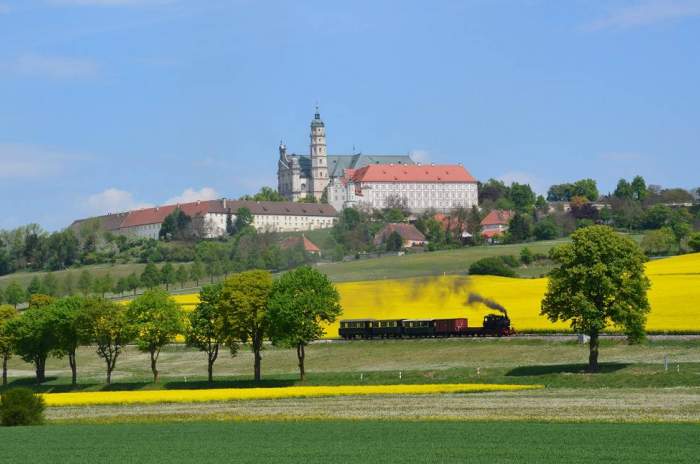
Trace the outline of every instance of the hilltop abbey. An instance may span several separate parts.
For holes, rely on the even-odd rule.
[[[310,125],[310,146],[309,155],[288,154],[285,144],[280,144],[279,151],[278,174],[278,192],[289,200],[295,201],[308,196],[312,196],[319,200],[326,194],[330,204],[332,199],[327,190],[330,185],[332,190],[344,175],[347,169],[355,170],[371,164],[385,164],[410,165],[414,164],[409,155],[367,155],[359,153],[348,155],[328,155],[324,122],[321,118],[317,107]]]
[[[288,154],[286,146],[282,142],[279,147],[278,176],[278,192],[289,201],[296,201],[309,197],[329,203],[337,210],[362,204],[374,208],[381,208],[399,202],[411,211],[418,212],[433,209],[446,212],[455,208],[470,208],[478,203],[477,182],[462,165],[422,165],[413,161],[409,155],[368,155],[360,153],[348,155],[328,155],[324,123],[317,108],[310,125],[310,144],[309,155]]]

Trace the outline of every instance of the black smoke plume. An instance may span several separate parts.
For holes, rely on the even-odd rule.
[[[467,305],[472,305],[476,303],[481,303],[488,307],[488,308],[496,310],[502,313],[506,317],[508,316],[506,308],[492,299],[483,297],[477,293],[470,292],[467,301]]]

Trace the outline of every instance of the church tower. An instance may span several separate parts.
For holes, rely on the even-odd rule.
[[[312,177],[308,191],[309,195],[314,195],[319,202],[329,182],[327,159],[327,152],[325,130],[325,125],[321,119],[318,107],[317,106],[314,118],[311,122],[310,145],[311,171],[311,177]]]

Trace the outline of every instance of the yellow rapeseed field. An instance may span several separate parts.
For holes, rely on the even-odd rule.
[[[519,279],[490,276],[444,276],[405,279],[338,283],[337,287],[341,295],[343,311],[342,319],[374,318],[379,319],[406,318],[438,318],[467,317],[470,325],[480,325],[484,315],[491,312],[482,306],[467,306],[466,301],[469,292],[476,292],[485,297],[492,298],[507,308],[513,325],[518,331],[539,330],[567,330],[569,326],[564,323],[552,323],[539,315],[540,303],[547,287],[547,279]],[[652,309],[648,321],[647,329],[653,331],[700,331],[700,252],[647,262],[647,273],[652,283],[649,296]],[[198,297],[194,295],[176,295],[177,300],[193,307]],[[326,337],[335,338],[338,333],[338,322],[327,327]]]
[[[538,389],[543,385],[479,384],[419,384],[415,385],[305,386],[273,388],[238,388],[216,389],[180,390],[121,391],[69,393],[50,393],[42,395],[48,406],[69,406],[123,404],[201,402],[240,400],[292,398],[303,397],[340,396],[376,395],[400,395],[462,393],[496,391]]]

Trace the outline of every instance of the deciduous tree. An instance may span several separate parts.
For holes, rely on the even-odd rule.
[[[56,300],[52,305],[51,311],[54,313],[56,323],[57,345],[55,352],[60,355],[67,355],[69,360],[69,365],[71,369],[73,386],[77,383],[77,368],[76,353],[79,346],[89,342],[86,335],[87,331],[85,325],[87,322],[84,312],[85,302],[85,298],[80,296],[69,296]]]
[[[199,282],[202,277],[203,273],[201,261],[195,260],[191,265],[189,270],[190,274],[190,279],[194,281],[196,286],[199,286]]]
[[[25,292],[19,284],[15,281],[11,281],[8,285],[5,290],[5,299],[9,305],[13,305],[13,307],[17,308],[17,306],[25,301],[27,297]]]
[[[181,289],[184,288],[184,287],[187,282],[189,278],[189,273],[186,266],[182,264],[178,266],[176,273],[176,279],[179,284]]]
[[[54,312],[42,306],[35,306],[24,311],[20,317],[12,319],[7,322],[6,329],[13,341],[15,351],[25,362],[34,363],[37,384],[45,382],[45,366],[48,355],[58,347],[58,334],[56,328],[56,318]]]
[[[339,293],[335,287],[326,275],[308,266],[304,266],[286,273],[274,283],[271,291],[269,307],[270,334],[274,343],[296,348],[301,381],[305,379],[305,348],[310,342],[320,339],[325,333],[322,325],[334,322],[342,312]]]
[[[160,271],[161,283],[165,284],[167,290],[169,290],[169,286],[175,283],[176,279],[176,273],[175,269],[172,264],[168,262],[168,263],[164,264]]]
[[[87,270],[83,270],[80,274],[77,285],[79,290],[84,294],[82,295],[88,295],[92,289],[92,276]]]
[[[132,341],[136,334],[134,326],[129,319],[127,306],[100,298],[89,298],[85,305],[85,313],[86,322],[84,326],[86,338],[96,345],[98,354],[106,363],[106,383],[111,385],[112,374],[119,356],[128,343]]]
[[[254,355],[254,377],[257,382],[261,379],[261,352],[263,348],[263,341],[268,334],[269,322],[267,315],[267,311],[272,283],[272,278],[270,272],[259,270],[252,270],[232,275],[226,279],[223,285],[221,299],[221,306],[232,335],[245,343],[249,341]]]
[[[12,320],[18,317],[19,315],[18,311],[11,305],[0,305],[0,357],[2,357],[2,385],[7,386],[7,364],[13,352],[13,340],[10,333],[6,329],[7,323]]]
[[[588,372],[598,372],[599,335],[610,323],[623,328],[632,342],[643,338],[646,316],[650,308],[646,293],[650,284],[644,273],[645,257],[637,244],[629,238],[620,235],[607,226],[592,226],[575,231],[571,237],[571,242],[555,248],[550,252],[550,257],[558,266],[551,272],[547,291],[542,302],[541,313],[552,321],[569,321],[573,330],[590,336]]]
[[[221,297],[222,283],[204,286],[200,291],[199,302],[195,309],[188,315],[189,325],[186,336],[186,341],[188,345],[207,353],[208,381],[213,383],[213,366],[218,357],[220,349],[223,345],[228,345],[232,356],[237,353],[238,345],[235,335],[231,331],[221,305]]]
[[[161,349],[167,344],[172,342],[177,335],[184,332],[184,315],[178,304],[164,291],[159,289],[145,291],[143,295],[134,299],[129,305],[128,316],[135,326],[137,333],[136,341],[140,350],[149,353],[151,368],[155,384],[158,382],[159,374],[157,367],[157,362]]]
[[[141,275],[140,281],[143,286],[149,289],[152,289],[158,286],[161,282],[161,274],[156,265],[152,263],[148,263],[144,269]]]

